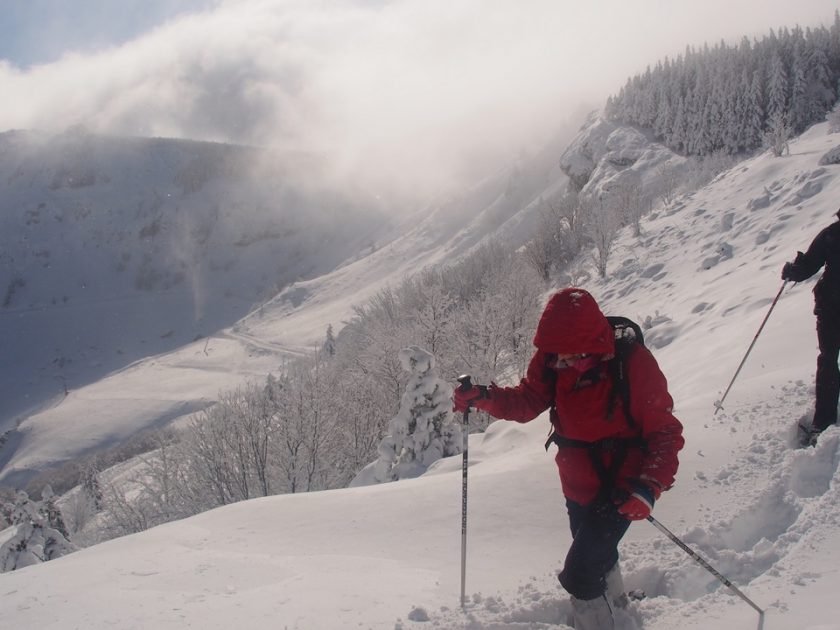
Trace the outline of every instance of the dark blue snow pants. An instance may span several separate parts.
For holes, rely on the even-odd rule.
[[[819,430],[823,430],[837,422],[838,395],[840,391],[840,371],[838,371],[838,356],[840,352],[840,312],[827,309],[818,310],[817,323],[817,330],[819,346],[816,375],[816,400],[813,427]]]
[[[612,502],[598,500],[588,505],[582,505],[566,499],[573,541],[565,560],[564,567],[558,578],[565,590],[578,599],[587,600],[599,597],[606,591],[605,575],[618,561],[617,546],[629,527],[630,521],[620,515]]]

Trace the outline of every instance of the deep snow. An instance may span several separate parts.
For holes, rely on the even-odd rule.
[[[460,457],[442,459],[420,478],[376,486],[251,500],[96,546],[49,563],[0,576],[0,627],[83,628],[228,628],[235,624],[289,628],[470,628],[475,630],[564,627],[569,602],[554,578],[570,539],[554,463],[542,448],[549,422],[543,416],[527,425],[498,422],[470,438],[468,609],[459,610],[461,490]],[[792,449],[795,423],[811,413],[816,346],[810,281],[786,289],[719,414],[713,411],[781,284],[780,267],[832,220],[840,197],[840,166],[818,167],[819,158],[840,141],[819,124],[791,144],[791,155],[780,159],[764,154],[736,166],[705,188],[644,220],[641,240],[624,233],[613,256],[608,279],[587,284],[607,312],[651,321],[646,336],[669,381],[687,437],[676,486],[659,501],[653,513],[766,610],[765,629],[840,629],[836,589],[840,552],[840,428],[823,433],[816,448]],[[633,524],[620,549],[627,588],[644,589],[649,597],[631,606],[647,630],[682,628],[756,628],[759,615],[647,523]],[[292,319],[275,322],[293,335]]]

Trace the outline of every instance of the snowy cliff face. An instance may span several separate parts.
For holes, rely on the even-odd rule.
[[[328,272],[374,239],[373,228],[384,224],[371,199],[357,200],[308,186],[302,174],[318,168],[301,157],[286,161],[258,150],[217,144],[154,139],[103,138],[77,131],[52,137],[30,132],[0,133],[0,429],[9,429],[16,415],[142,357],[163,352],[230,325],[288,283]]]
[[[667,171],[672,170],[678,174],[685,165],[686,160],[663,145],[652,140],[639,129],[618,125],[593,112],[561,157],[560,166],[575,187],[585,196],[598,197],[628,182],[636,186],[649,187]]]

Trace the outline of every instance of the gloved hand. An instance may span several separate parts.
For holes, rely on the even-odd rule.
[[[632,521],[645,519],[651,514],[652,506],[637,494],[634,494],[618,507],[618,512],[627,519]]]
[[[464,412],[470,407],[477,407],[480,401],[488,398],[487,386],[473,385],[465,390],[460,387],[456,388],[453,394],[453,412]]]
[[[805,280],[812,275],[805,271],[812,267],[804,252],[798,251],[796,257],[793,262],[785,263],[782,270],[782,280],[789,281],[800,282]]]
[[[792,262],[787,262],[783,267],[781,276],[782,280],[787,281],[793,280]]]
[[[634,491],[625,499],[620,504],[617,509],[620,514],[629,520],[643,520],[650,516],[653,506],[655,502],[654,495],[652,490],[640,484],[634,488]]]

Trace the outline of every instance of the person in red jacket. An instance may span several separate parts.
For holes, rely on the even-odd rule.
[[[618,563],[618,544],[633,520],[647,519],[659,494],[671,487],[678,467],[678,451],[683,447],[682,426],[672,413],[673,402],[665,378],[649,350],[639,343],[632,343],[622,361],[625,382],[619,386],[615,331],[589,292],[578,288],[566,288],[551,297],[541,316],[533,343],[537,349],[521,382],[516,387],[478,386],[456,390],[453,399],[456,412],[473,406],[501,419],[527,423],[551,407],[552,441],[560,447],[555,457],[568,510],[573,540],[558,578],[563,587],[570,593],[576,630],[613,629],[613,606],[626,604]]]

